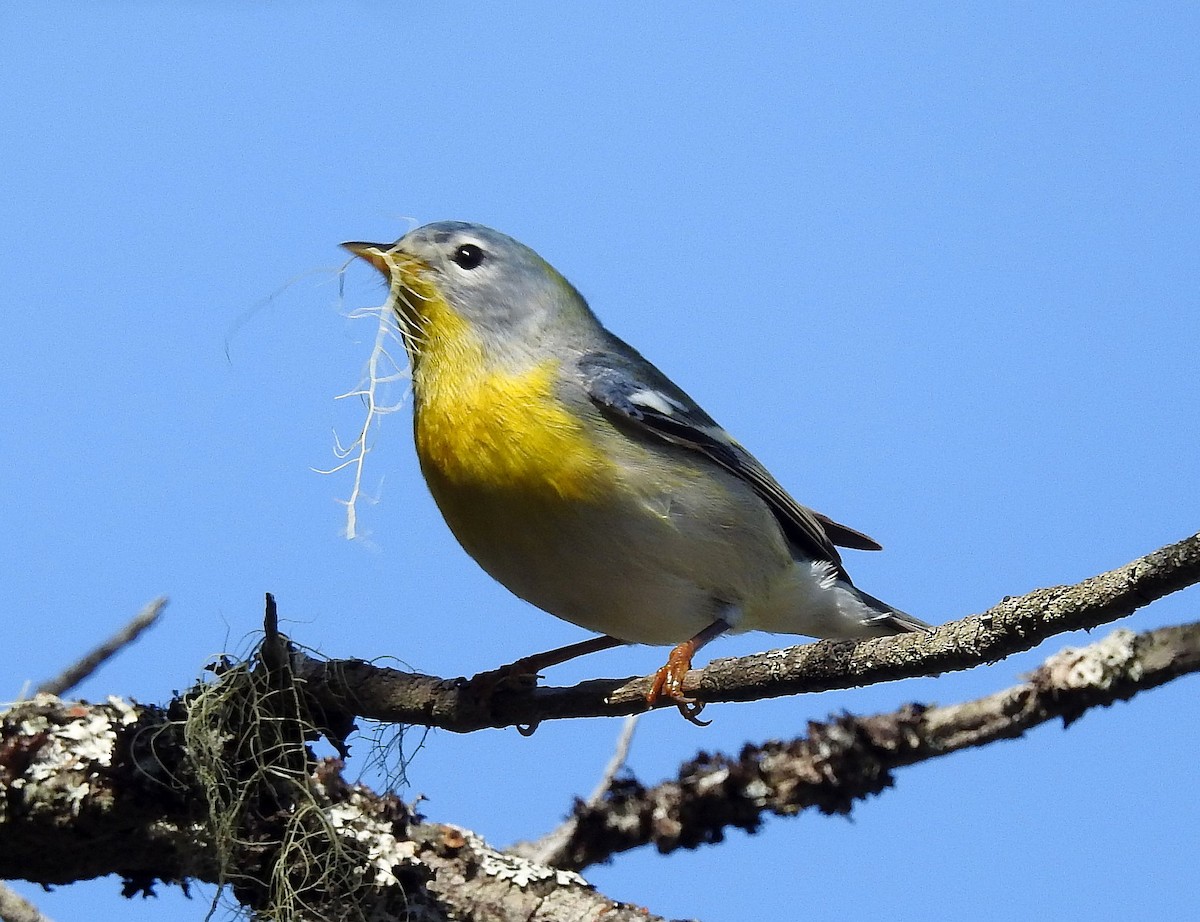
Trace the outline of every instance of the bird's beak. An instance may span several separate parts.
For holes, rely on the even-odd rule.
[[[390,276],[392,264],[384,255],[393,248],[394,244],[387,243],[357,242],[343,242],[341,246],[345,249],[368,262],[386,276]]]

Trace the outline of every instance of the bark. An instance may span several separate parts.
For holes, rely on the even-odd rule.
[[[663,851],[720,841],[728,826],[755,830],[769,814],[789,816],[812,807],[827,813],[847,813],[858,800],[890,787],[895,768],[1014,736],[1055,717],[1065,720],[1200,669],[1200,623],[1133,635],[1123,630],[1088,648],[1054,655],[1024,683],[975,701],[935,709],[911,705],[892,713],[811,724],[805,738],[750,746],[735,756],[707,756],[682,767],[676,780],[650,788],[618,777],[602,799],[577,806],[568,835],[556,842],[554,867],[496,851],[466,829],[427,822],[399,799],[345,783],[338,760],[315,761],[307,744],[321,734],[340,745],[354,717],[396,712],[415,722],[458,729],[528,723],[550,717],[640,711],[644,680],[590,682],[572,689],[517,689],[397,674],[356,663],[321,663],[297,653],[277,631],[273,604],[269,599],[265,640],[249,663],[219,663],[211,679],[161,708],[111,698],[99,706],[40,695],[0,713],[0,876],[53,885],[118,873],[129,896],[163,883],[211,882],[225,886],[238,902],[263,918],[314,919],[505,920],[654,919],[643,910],[615,903],[592,889],[573,871],[647,843]],[[713,701],[851,686],[989,662],[1062,631],[1101,624],[1200,579],[1200,535],[1083,582],[1006,600],[988,612],[944,626],[931,634],[850,644],[823,643],[713,664],[691,675],[689,688]],[[345,684],[361,666],[365,690]],[[411,697],[396,700],[394,681]]]
[[[553,867],[496,851],[466,829],[427,822],[396,798],[344,783],[338,760],[305,761],[305,773],[280,786],[280,766],[240,766],[238,792],[257,791],[226,841],[212,814],[212,793],[185,752],[184,700],[165,710],[111,699],[103,705],[65,702],[42,694],[0,716],[0,876],[54,885],[113,873],[123,877],[127,896],[150,890],[157,882],[203,881],[227,885],[242,904],[274,918],[369,919],[376,911],[396,919],[561,920],[597,917],[616,920],[653,919],[645,911],[609,901],[572,872],[648,843],[664,852],[720,842],[729,826],[755,831],[769,814],[792,816],[806,809],[845,814],[858,801],[891,786],[893,769],[1015,736],[1056,717],[1068,724],[1082,714],[1200,669],[1200,622],[1136,635],[1122,629],[1088,648],[1058,652],[1021,684],[974,701],[935,709],[910,705],[892,713],[811,724],[806,738],[747,746],[736,756],[713,755],[685,764],[675,780],[648,789],[632,778],[617,778],[601,801],[577,804],[568,837],[557,843]],[[234,752],[245,752],[244,740],[230,740]],[[277,720],[260,704],[260,716]]]
[[[302,785],[273,783],[253,798],[257,809],[241,812],[234,834],[226,837],[212,819],[206,785],[198,779],[183,752],[185,733],[178,711],[130,704],[113,698],[101,705],[67,702],[41,694],[0,715],[0,876],[56,885],[115,873],[123,878],[125,896],[149,892],[159,883],[209,882],[226,885],[240,903],[269,918],[340,920],[370,919],[570,922],[595,918],[625,922],[656,920],[644,910],[619,904],[598,893],[576,874],[496,851],[471,832],[454,826],[427,823],[398,799],[344,783],[337,759],[311,765]],[[244,786],[261,785],[264,775],[246,770]]]
[[[906,706],[894,712],[863,717],[843,716],[826,723],[810,723],[806,738],[747,746],[737,755],[706,755],[682,766],[676,779],[647,789],[632,777],[618,778],[600,802],[577,803],[568,824],[570,831],[548,859],[556,865],[579,870],[610,859],[616,853],[651,843],[662,853],[720,842],[728,826],[755,832],[767,815],[792,816],[811,808],[826,814],[848,814],[855,803],[892,786],[894,769],[1017,736],[1056,717],[1069,725],[1087,710],[1108,705],[1200,669],[1200,622],[1138,634],[1120,629],[1099,642],[1079,650],[1065,649],[1050,658],[1024,682],[977,700],[944,707]]]
[[[1200,536],[1196,535],[1074,585],[1040,589],[1023,596],[1007,598],[986,612],[945,624],[928,634],[912,634],[861,641],[821,641],[734,659],[719,659],[689,674],[684,691],[703,702],[741,701],[853,687],[972,668],[1033,648],[1052,635],[1109,623],[1175,591],[1200,582]],[[618,716],[645,711],[650,678],[596,679],[569,688],[513,686],[488,673],[473,678],[441,678],[380,667],[358,660],[322,661],[295,654],[296,673],[307,680],[331,723],[356,715],[382,721],[431,726],[461,732],[508,726],[531,728],[544,720],[598,716]]]

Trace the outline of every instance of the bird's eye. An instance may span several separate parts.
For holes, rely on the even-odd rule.
[[[481,247],[467,243],[457,247],[451,257],[454,262],[464,270],[471,270],[476,268],[483,262],[485,254]]]

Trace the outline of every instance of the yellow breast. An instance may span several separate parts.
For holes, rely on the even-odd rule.
[[[428,342],[414,368],[415,439],[418,454],[429,485],[441,503],[448,491],[501,495],[537,502],[559,498],[586,499],[595,496],[611,473],[612,463],[589,437],[582,425],[556,400],[554,388],[558,362],[550,359],[518,373],[489,367],[475,338],[465,329],[436,343]]]

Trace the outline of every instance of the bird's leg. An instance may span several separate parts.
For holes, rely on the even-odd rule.
[[[672,649],[666,664],[655,673],[650,691],[646,695],[647,704],[653,706],[662,697],[675,703],[684,717],[697,725],[708,725],[697,719],[704,706],[703,702],[698,701],[685,695],[683,689],[684,681],[695,654],[709,642],[730,628],[730,624],[722,619],[718,619],[693,637]]]
[[[471,679],[472,684],[494,687],[503,683],[534,684],[541,671],[545,669],[584,655],[623,645],[628,642],[604,635],[561,647],[520,658],[512,663],[487,672],[478,674]]]
[[[581,656],[624,645],[628,642],[606,635],[596,637],[518,659],[514,663],[500,668],[512,675],[538,675],[542,670]]]

